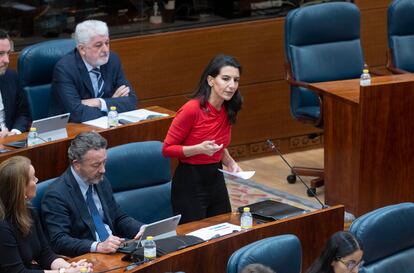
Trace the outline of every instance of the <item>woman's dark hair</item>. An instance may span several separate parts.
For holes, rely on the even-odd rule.
[[[353,253],[358,250],[362,250],[361,244],[359,241],[352,233],[344,231],[339,231],[331,236],[321,254],[317,259],[305,273],[333,273],[332,262],[336,261]]]
[[[228,55],[219,54],[213,58],[203,72],[198,85],[196,89],[190,97],[191,98],[196,98],[200,99],[200,103],[201,107],[206,108],[206,105],[211,93],[211,87],[208,83],[208,76],[215,77],[220,74],[221,69],[226,66],[230,66],[238,69],[240,74],[242,70],[240,63],[233,57]],[[234,124],[236,121],[237,114],[241,109],[243,99],[238,89],[236,91],[231,100],[227,101],[224,101],[224,106],[227,111],[228,118],[231,124]]]

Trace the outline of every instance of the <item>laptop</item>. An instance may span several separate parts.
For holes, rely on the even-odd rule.
[[[157,240],[175,236],[177,235],[176,230],[178,224],[181,218],[181,214],[168,218],[148,224],[143,225],[144,231],[140,239],[135,240],[131,240],[125,241],[122,247],[117,251],[124,252],[128,253],[137,248],[144,242],[147,236],[153,236],[154,240]]]
[[[59,115],[45,118],[33,121],[32,126],[37,129],[38,137],[42,140],[46,142],[52,141],[68,137],[66,127],[71,113],[66,113]]]

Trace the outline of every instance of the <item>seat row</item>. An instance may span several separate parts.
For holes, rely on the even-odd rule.
[[[355,220],[350,227],[350,231],[362,244],[364,265],[359,269],[359,272],[366,273],[387,273],[391,272],[406,273],[414,273],[414,203],[400,203],[402,204],[392,205],[375,210],[360,217]],[[247,245],[233,253],[228,262],[227,269],[227,273],[240,273],[245,266],[256,263],[262,264],[269,267],[278,273],[301,273],[301,261],[302,253],[300,241],[295,235],[288,234],[267,238]]]
[[[171,174],[170,159],[162,156],[162,143],[158,141],[145,141],[143,142],[135,142],[109,148],[107,152],[106,175],[110,182],[114,193],[114,197],[124,212],[128,215],[144,223],[150,223],[173,216],[171,201]],[[46,189],[56,178],[38,182],[36,196],[32,201],[32,205],[40,212],[40,208],[41,200]]]

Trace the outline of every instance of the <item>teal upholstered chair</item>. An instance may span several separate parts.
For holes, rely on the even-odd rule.
[[[118,146],[108,149],[106,168],[106,176],[111,183],[115,199],[124,211],[129,215],[144,223],[148,223],[163,219],[172,216],[171,197],[171,181],[170,160],[162,156],[162,143],[158,141],[147,141],[143,142],[136,142]]]
[[[227,273],[240,273],[245,266],[256,263],[262,264],[272,269],[278,273],[301,273],[301,268],[302,254],[300,240],[294,235],[288,234],[290,235],[283,235],[266,238],[247,245],[234,252],[230,258],[227,265]]]
[[[414,73],[414,23],[414,1],[410,0],[393,0],[388,9],[388,53],[387,68],[392,72],[397,74],[406,73]]]
[[[36,194],[35,198],[32,199],[31,203],[32,205],[38,212],[40,215],[41,207],[41,201],[44,194],[47,188],[51,183],[55,181],[56,177],[51,179],[40,182],[37,183],[36,188]]]
[[[365,262],[364,266],[359,271],[363,273],[386,273],[390,272],[407,273],[414,273],[414,203],[402,203],[400,204],[387,206],[373,211],[359,217],[351,224],[350,231],[362,242],[362,246],[364,253],[363,258]]]
[[[290,11],[285,20],[285,50],[287,79],[291,89],[290,109],[294,118],[301,122],[310,124],[323,129],[323,123],[321,110],[322,100],[317,94],[308,88],[309,83],[350,79],[359,77],[364,66],[363,54],[360,39],[360,12],[355,4],[343,2],[333,2],[303,7]],[[288,176],[288,182],[294,183],[296,179],[295,174],[319,177],[311,182],[311,191],[315,192],[317,187],[323,185],[323,169],[292,167],[292,176]],[[308,195],[313,194],[308,190]]]
[[[71,39],[62,39],[58,40],[54,40],[38,43],[25,48],[21,51],[18,61],[19,83],[26,94],[32,119],[35,120],[47,117],[49,113],[50,104],[52,103],[51,86],[54,67],[58,60],[75,48],[75,41]]]

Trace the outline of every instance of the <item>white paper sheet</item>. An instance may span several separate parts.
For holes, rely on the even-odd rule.
[[[120,119],[124,119],[133,122],[138,122],[142,120],[150,119],[156,117],[164,117],[169,115],[145,109],[139,109],[137,110],[129,111],[127,112],[119,113],[118,118]],[[96,119],[83,122],[85,124],[94,126],[102,128],[108,128],[108,121],[107,116],[104,116]]]
[[[198,237],[206,241],[212,239],[220,237],[231,233],[236,232],[241,230],[240,226],[235,225],[225,222],[226,223],[221,223],[216,225],[200,229],[187,234],[188,235],[190,235]]]
[[[226,174],[236,177],[244,179],[250,179],[255,173],[255,171],[248,171],[236,172],[232,172],[226,171],[222,169],[217,169],[220,171]]]

